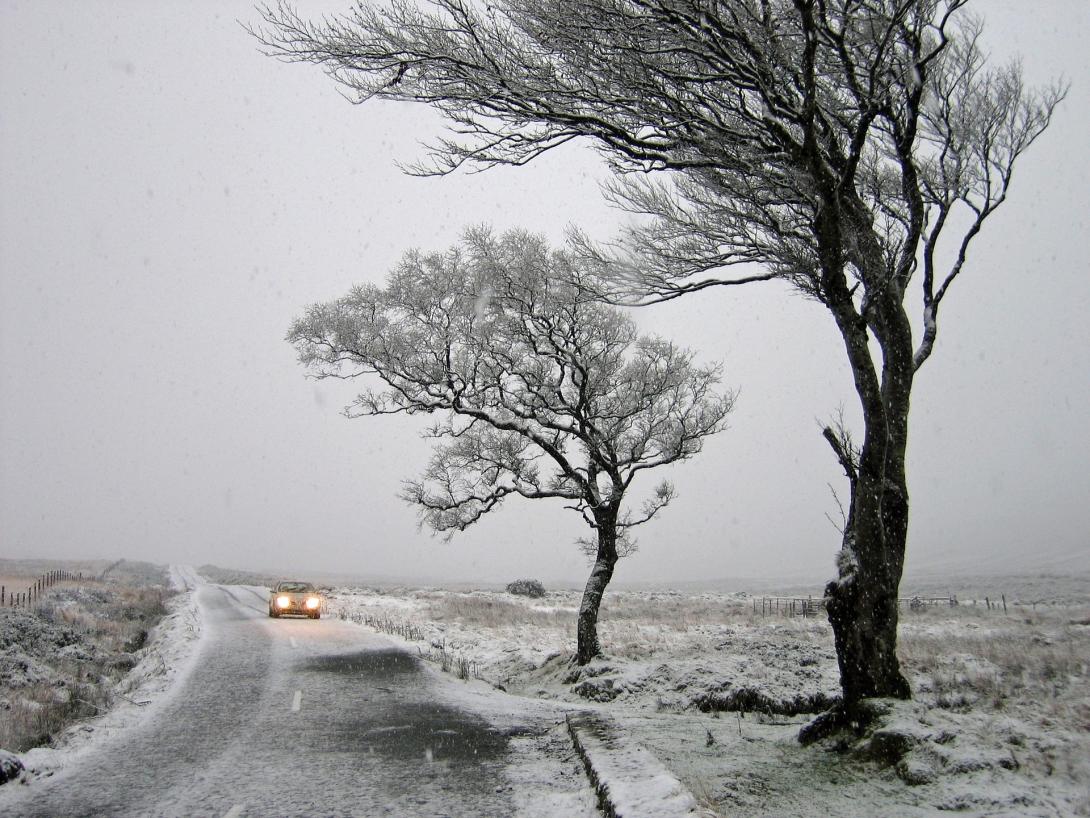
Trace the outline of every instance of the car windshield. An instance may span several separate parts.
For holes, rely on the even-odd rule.
[[[281,582],[276,589],[281,592],[298,593],[306,593],[314,591],[314,587],[310,583],[298,582]]]

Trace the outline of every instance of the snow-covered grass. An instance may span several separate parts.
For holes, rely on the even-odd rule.
[[[329,614],[356,621],[371,620],[416,636],[420,652],[456,673],[475,675],[512,692],[604,708],[661,759],[695,794],[707,813],[737,816],[817,812],[829,815],[932,815],[952,809],[975,815],[1090,815],[1090,613],[1085,592],[1048,603],[1037,581],[1031,596],[1010,591],[1008,611],[976,605],[932,607],[903,613],[899,651],[916,700],[876,705],[875,723],[854,738],[805,748],[797,742],[798,729],[838,695],[838,675],[830,628],[826,620],[753,615],[751,598],[743,594],[610,591],[603,605],[601,631],[604,656],[582,669],[571,665],[579,593],[556,590],[537,600],[494,591],[336,589],[329,602]]]
[[[92,752],[113,735],[140,723],[153,709],[164,701],[179,679],[191,669],[202,630],[198,606],[193,591],[200,580],[190,570],[171,567],[168,587],[176,593],[164,598],[165,615],[149,630],[144,646],[135,652],[136,664],[111,687],[103,686],[111,704],[107,712],[88,719],[79,719],[55,736],[49,746],[34,747],[20,757],[24,766],[23,779],[51,775],[79,755]],[[0,788],[0,808],[3,804],[4,788]]]
[[[184,672],[201,629],[191,589],[196,578],[144,564],[128,562],[107,574],[107,579],[63,584],[49,590],[35,609],[0,610],[0,748],[25,751],[18,757],[0,753],[26,767],[23,776],[50,775],[76,754],[89,750],[105,737],[146,717],[147,705],[169,689],[179,673]]]
[[[437,649],[472,664],[478,676],[513,692],[579,701],[626,701],[637,707],[668,711],[737,709],[797,712],[811,702],[822,708],[836,695],[835,656],[827,623],[822,620],[754,617],[746,595],[615,592],[604,601],[600,629],[606,656],[582,670],[570,668],[568,660],[574,646],[578,591],[557,591],[535,600],[494,591],[455,592],[432,589],[375,590],[338,588],[328,601],[329,614],[357,621],[377,622],[402,635],[409,628],[420,636],[424,653]]]
[[[149,631],[165,613],[163,586],[133,586],[112,581],[68,584],[48,589],[36,606],[0,610],[0,747],[18,752],[51,743],[55,735],[75,720],[102,713],[110,706],[113,686],[139,662],[135,652],[144,646]]]
[[[451,674],[477,677],[513,692],[562,702],[563,707],[604,710],[653,753],[695,794],[706,816],[790,814],[926,816],[954,810],[971,815],[1090,815],[1090,594],[1065,591],[1062,599],[1048,601],[1038,580],[1031,596],[1007,587],[1008,611],[971,604],[902,613],[900,653],[915,694],[914,702],[876,702],[874,722],[857,735],[803,748],[797,741],[798,729],[837,694],[837,673],[830,629],[825,620],[753,615],[751,599],[744,594],[690,594],[670,592],[609,592],[600,629],[605,655],[584,669],[571,666],[579,593],[559,590],[537,600],[494,591],[336,589],[329,598],[327,614],[395,630]],[[200,631],[193,594],[181,593],[164,601],[169,611],[132,655],[137,665],[107,690],[114,705],[106,716],[77,723],[54,737],[65,750],[35,749],[22,756],[29,769],[43,775],[114,730],[143,719],[186,666]],[[117,613],[96,626],[73,606],[58,604],[51,616],[70,631],[98,627],[113,640],[134,607],[117,594]],[[25,691],[50,678],[28,679],[42,668],[27,662]]]
[[[1068,608],[1022,611],[1005,617],[960,607],[955,614],[929,612],[908,617],[902,629],[899,654],[914,677],[917,698],[939,707],[955,710],[976,704],[999,710],[1029,694],[1062,707],[1070,679],[1084,676],[1090,656],[1090,608]]]

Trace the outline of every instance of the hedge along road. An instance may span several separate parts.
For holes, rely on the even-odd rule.
[[[196,590],[205,628],[191,669],[139,726],[113,735],[50,778],[38,780],[3,799],[5,811],[24,816],[169,816],[368,815],[426,816],[513,815],[529,804],[576,807],[592,802],[586,783],[573,777],[560,785],[555,774],[558,764],[570,769],[566,761],[546,756],[543,741],[520,741],[516,752],[512,736],[542,736],[553,727],[559,714],[545,705],[491,691],[469,691],[464,683],[442,676],[384,638],[342,621],[267,618],[267,599],[254,588],[201,585]]]

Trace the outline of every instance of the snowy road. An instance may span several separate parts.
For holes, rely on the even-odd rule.
[[[202,585],[195,590],[205,626],[192,667],[139,725],[106,738],[91,752],[82,753],[55,775],[21,789],[14,802],[4,798],[4,808],[22,816],[334,816],[361,815],[433,816],[593,814],[593,798],[566,751],[551,707],[464,684],[427,668],[414,656],[360,627],[334,620],[270,619],[260,588]]]

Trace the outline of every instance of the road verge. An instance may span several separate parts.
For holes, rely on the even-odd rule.
[[[577,753],[598,796],[600,808],[611,818],[669,818],[697,815],[697,802],[681,782],[660,763],[649,751],[626,736],[614,721],[603,713],[581,711],[567,714],[567,726]]]

